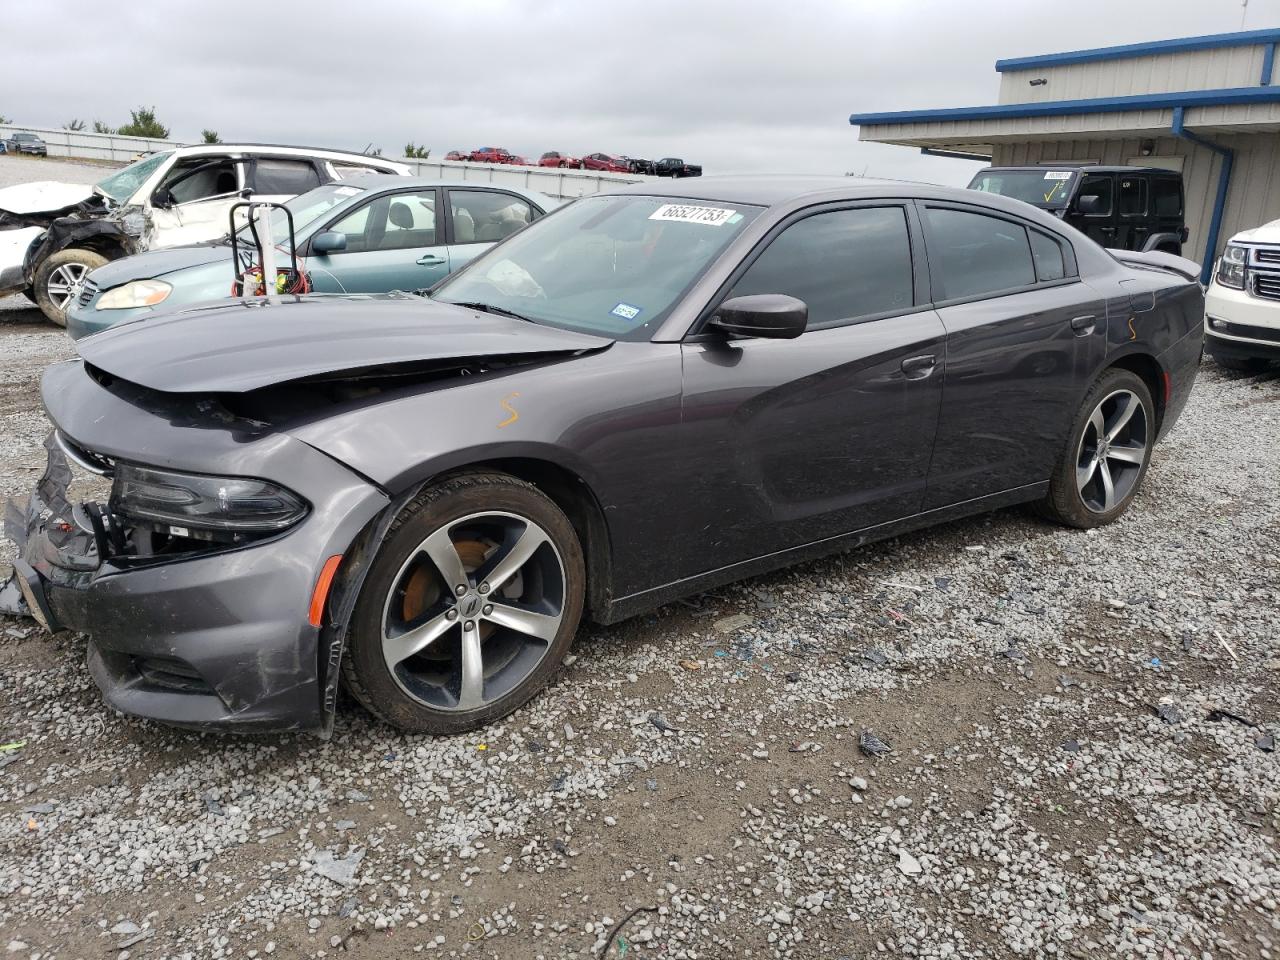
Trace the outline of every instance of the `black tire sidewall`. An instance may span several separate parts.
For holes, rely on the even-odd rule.
[[[95,251],[75,248],[71,248],[58,251],[43,260],[35,271],[32,285],[35,302],[46,318],[56,325],[66,327],[66,314],[56,306],[48,295],[48,283],[51,275],[57,268],[68,263],[83,263],[90,271],[109,262],[108,258]]]
[[[1120,368],[1113,368],[1104,372],[1088,390],[1073,422],[1067,443],[1051,481],[1049,494],[1044,505],[1052,518],[1067,525],[1083,529],[1088,529],[1110,524],[1123,515],[1140,491],[1150,465],[1155,444],[1157,426],[1154,402],[1147,384],[1136,373]],[[1095,512],[1085,505],[1076,484],[1076,459],[1081,439],[1091,415],[1102,399],[1119,389],[1128,390],[1140,399],[1147,422],[1147,455],[1130,493],[1106,513]]]
[[[358,687],[357,696],[372,712],[399,728],[416,733],[445,734],[469,731],[498,719],[519,708],[551,681],[571,646],[579,624],[585,596],[585,567],[579,539],[566,515],[535,487],[501,473],[455,477],[425,490],[401,513],[373,561],[353,611],[347,656]],[[387,593],[406,558],[427,536],[444,525],[465,516],[486,511],[505,511],[531,519],[551,536],[565,569],[565,614],[558,633],[539,665],[511,693],[480,709],[462,713],[435,710],[405,694],[387,667],[381,651],[382,613]]]

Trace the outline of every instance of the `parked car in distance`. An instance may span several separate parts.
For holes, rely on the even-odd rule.
[[[247,195],[253,199],[284,201],[321,184],[368,172],[409,175],[409,166],[377,157],[325,149],[249,144],[202,144],[160,151],[105,176],[94,185],[46,183],[21,184],[0,189],[0,294],[25,290],[51,322],[65,323],[65,310],[88,272],[108,262],[141,251],[211,240],[227,234],[230,207]]]
[[[469,156],[466,152],[454,150],[456,151],[450,151],[446,154],[444,159],[448,161],[465,161],[469,160]]]
[[[513,165],[532,165],[528,159],[521,155],[512,154],[507,162]]]
[[[976,173],[968,189],[1012,197],[1030,203],[1063,219],[1106,248],[1141,251],[1157,250],[1180,256],[1189,233],[1184,221],[1184,197],[1181,173],[1164,169],[1123,166],[1064,165],[1025,167],[989,167]]]
[[[1162,253],[1111,255],[1063,221],[1024,203],[975,191],[845,178],[704,178],[695,185],[649,184],[575,200],[498,245],[422,297],[293,297],[205,306],[102,332],[77,344],[82,360],[50,365],[41,390],[53,431],[46,475],[5,531],[19,541],[13,573],[28,608],[52,628],[88,633],[88,669],[110,704],[128,713],[200,728],[330,730],[340,681],[374,714],[403,729],[440,734],[473,729],[514,711],[556,675],[584,616],[605,624],[727,582],[955,518],[1028,501],[1065,526],[1095,528],[1120,518],[1142,486],[1154,446],[1178,420],[1199,369],[1203,300],[1193,263]],[[66,499],[73,466],[113,478],[108,501],[73,507]]]
[[[630,164],[624,157],[600,153],[593,153],[582,157],[581,164],[583,169],[608,172],[628,173],[632,172]]]
[[[654,166],[654,173],[659,176],[667,176],[675,178],[702,176],[702,167],[698,165],[687,164],[684,160],[677,158],[662,158]]]
[[[473,162],[480,162],[504,164],[512,163],[512,155],[505,148],[497,147],[482,147],[470,153],[468,159]]]
[[[4,142],[8,153],[48,156],[48,150],[46,142],[38,136],[29,132],[15,132]]]
[[[555,151],[549,151],[542,154],[538,162],[538,166],[577,169],[581,168],[581,160]]]
[[[1280,219],[1232,236],[1213,271],[1205,303],[1205,334],[1206,350],[1220,366],[1236,371],[1259,372],[1272,362],[1280,361]]]
[[[530,191],[467,182],[387,176],[359,177],[318,187],[287,202],[295,223],[298,255],[314,292],[363,294],[426,289],[488,248],[559,205],[558,201]],[[67,332],[76,340],[115,325],[230,296],[234,273],[228,239],[143,253],[98,267],[87,278],[67,311]],[[272,221],[281,261],[288,255],[288,228],[282,216]],[[252,250],[247,230],[240,230],[244,250]]]
[[[641,175],[653,175],[655,168],[654,162],[643,158],[624,157],[623,159],[627,162],[629,168],[629,172]]]

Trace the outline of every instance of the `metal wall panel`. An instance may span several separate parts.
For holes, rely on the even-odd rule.
[[[1193,90],[1256,86],[1260,79],[1265,51],[1264,45],[1230,47],[1051,67],[1033,68],[1002,73],[998,101],[1002,104],[1081,99]],[[1033,79],[1045,79],[1045,84],[1033,86],[1028,82]]]

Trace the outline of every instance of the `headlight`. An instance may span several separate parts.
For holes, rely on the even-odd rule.
[[[1245,285],[1246,265],[1249,248],[1232,244],[1228,244],[1219,262],[1217,273],[1217,280],[1221,285],[1236,289],[1243,289]]]
[[[225,540],[241,539],[242,534],[265,534],[285,529],[304,517],[308,509],[306,502],[290,491],[264,480],[238,477],[222,477],[188,474],[118,462],[115,469],[111,500],[111,512],[136,520],[151,521],[175,536]]]
[[[95,306],[97,310],[125,309],[154,306],[164,301],[169,295],[172,289],[171,284],[158,280],[137,280],[109,290],[99,298]]]

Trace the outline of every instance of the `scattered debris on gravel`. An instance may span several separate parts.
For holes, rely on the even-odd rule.
[[[1280,701],[1280,375],[1240,377],[1206,364],[1183,420],[1157,453],[1143,493],[1126,519],[1095,533],[1060,530],[1017,510],[949,525],[700,596],[611,628],[584,628],[560,683],[505,722],[471,735],[437,739],[401,735],[344,704],[333,739],[200,736],[121,717],[104,707],[84,668],[82,637],[45,635],[30,621],[0,619],[0,938],[14,958],[127,957],[597,957],[1047,957],[1280,958],[1280,761],[1273,749]],[[20,303],[0,302],[0,495],[23,495],[41,471],[45,430],[35,386],[44,364],[73,354],[68,340]]]

